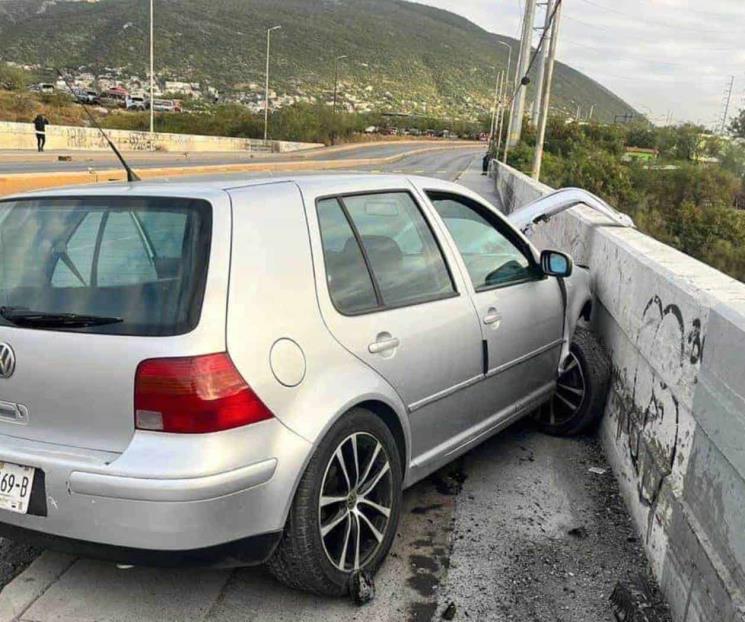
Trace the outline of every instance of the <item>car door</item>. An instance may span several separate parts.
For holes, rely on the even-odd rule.
[[[487,366],[485,386],[492,403],[492,413],[502,412],[506,418],[527,404],[542,400],[553,388],[558,366],[563,334],[564,300],[560,283],[556,278],[545,276],[527,243],[490,208],[468,197],[448,192],[427,192],[427,196],[448,230],[470,281],[469,286],[486,346]]]
[[[439,243],[412,194],[407,189],[320,197],[315,206],[324,266],[322,283],[319,279],[319,300],[326,323],[337,340],[352,353],[374,369],[394,387],[409,411],[413,457],[421,462],[439,455],[439,447],[470,426],[480,415],[470,398],[470,389],[483,378],[481,333],[473,306],[464,288],[462,277],[450,270]]]

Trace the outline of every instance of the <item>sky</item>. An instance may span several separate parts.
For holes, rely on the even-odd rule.
[[[725,97],[731,78],[735,76],[729,117],[745,106],[745,0],[564,0],[558,51],[559,59],[593,78],[620,96],[655,123],[664,123],[669,113],[675,123],[690,121],[711,127],[721,122]],[[417,0],[423,4],[434,6],[462,15],[489,31],[518,38],[525,0]],[[538,6],[536,25],[542,24],[545,10]]]

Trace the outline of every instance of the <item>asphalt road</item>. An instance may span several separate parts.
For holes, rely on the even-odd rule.
[[[451,466],[405,492],[402,518],[391,554],[376,577],[377,597],[361,609],[346,599],[325,599],[288,590],[274,581],[264,568],[229,570],[162,570],[139,568],[121,571],[112,565],[88,560],[78,560],[20,616],[21,621],[47,622],[204,620],[211,622],[251,621],[332,622],[351,620],[373,622],[440,620],[447,610],[455,620],[485,620],[497,622],[612,622],[609,597],[616,583],[641,575],[651,577],[650,569],[599,443],[593,435],[572,439],[549,437],[537,432],[524,421],[480,445]],[[480,147],[415,155],[387,166],[365,168],[369,172],[401,172],[457,180],[491,199],[489,181],[480,175]],[[23,567],[31,554],[26,547],[0,542],[5,579]],[[44,556],[14,583],[34,582],[34,571]],[[590,466],[603,470],[599,475],[590,471]]]
[[[190,167],[214,164],[231,164],[309,160],[347,160],[363,158],[384,158],[419,149],[452,145],[452,142],[430,140],[426,141],[403,141],[383,143],[367,143],[278,154],[238,152],[221,153],[128,152],[123,155],[134,169],[142,169],[177,166]],[[83,152],[79,151],[49,151],[41,153],[27,151],[0,151],[0,174],[86,171],[91,168],[101,170],[116,168],[120,166],[114,154],[110,151]],[[476,146],[476,143],[463,143],[468,146]]]

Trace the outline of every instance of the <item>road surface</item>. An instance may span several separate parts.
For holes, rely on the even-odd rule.
[[[564,440],[537,433],[528,422],[522,422],[475,448],[456,463],[405,492],[402,518],[391,554],[376,577],[377,598],[361,609],[346,599],[326,599],[291,591],[278,584],[263,567],[232,570],[164,570],[141,568],[121,571],[111,564],[43,555],[0,596],[0,622],[4,605],[22,602],[25,593],[36,591],[18,613],[22,622],[165,621],[189,620],[215,622],[283,621],[332,622],[352,620],[371,622],[439,620],[447,610],[455,620],[487,620],[497,622],[612,622],[609,597],[616,583],[642,575],[650,579],[650,570],[613,476],[594,435]],[[413,156],[396,163],[364,170],[429,175],[457,181],[491,198],[489,180],[479,174],[481,149],[471,147]],[[22,567],[30,555],[27,547],[0,542],[0,555],[8,568]],[[49,582],[47,578],[57,563],[60,579]]]
[[[363,158],[385,158],[420,149],[453,146],[453,141],[402,141],[382,143],[369,143],[345,145],[279,154],[236,152],[223,153],[125,152],[124,156],[134,169],[144,169],[176,166],[191,167],[215,164],[231,164],[309,160],[349,160]],[[101,170],[116,168],[120,166],[112,151],[53,151],[41,153],[27,151],[0,151],[0,174],[23,173],[86,171],[91,168]],[[483,147],[475,143],[463,143],[467,145]]]

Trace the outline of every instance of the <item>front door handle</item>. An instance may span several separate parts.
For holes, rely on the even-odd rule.
[[[368,349],[370,353],[375,354],[380,353],[397,348],[400,344],[399,338],[391,337],[390,336],[386,338],[380,338],[374,342],[368,345]]]
[[[492,307],[487,310],[486,314],[483,318],[483,322],[487,325],[497,324],[501,322],[502,316],[497,309]]]

